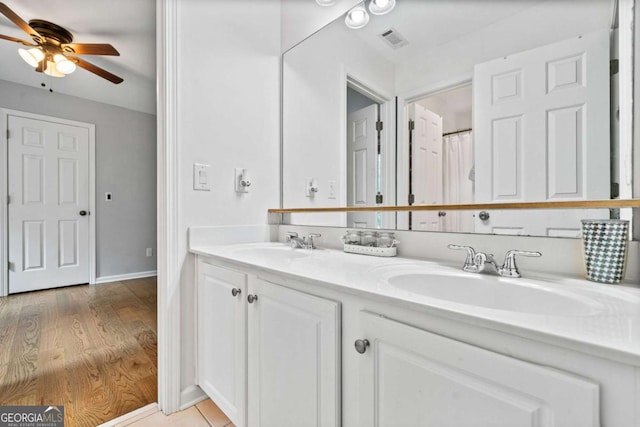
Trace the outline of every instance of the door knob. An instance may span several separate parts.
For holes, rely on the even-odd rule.
[[[253,302],[258,300],[258,296],[256,295],[248,295],[247,299],[250,304],[253,303]]]
[[[490,216],[489,212],[485,211],[481,211],[479,214],[479,219],[483,221],[485,221],[489,220]]]
[[[237,288],[233,288],[231,292],[234,297],[240,294],[241,294],[241,289]]]
[[[79,213],[80,216],[85,216],[89,213],[87,211],[83,210],[82,209]]]
[[[361,340],[363,339],[357,339],[354,344],[355,348],[358,353],[362,354],[366,352],[367,347],[369,347],[370,343],[367,339]]]
[[[438,214],[439,217],[443,217],[446,216],[446,212],[444,211],[439,211]]]

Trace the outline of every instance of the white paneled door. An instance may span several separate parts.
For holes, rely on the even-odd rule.
[[[600,31],[476,65],[473,80],[474,95],[475,203],[585,200],[610,199],[609,44],[609,31]],[[574,210],[569,214],[563,211],[527,211],[526,218],[518,211],[492,211],[487,219],[483,220],[477,214],[475,231],[484,232],[577,237],[580,227],[580,218],[608,216],[608,212]]]
[[[378,150],[378,133],[375,126],[379,116],[379,107],[376,103],[348,115],[347,132],[347,206],[374,206],[376,202],[378,167],[377,156]],[[348,212],[347,217],[349,227],[368,228],[376,227],[376,212]]]
[[[443,204],[443,120],[441,116],[417,104],[412,104],[410,114],[415,126],[412,132],[411,157],[411,191],[414,197],[414,205]],[[412,214],[411,229],[425,231],[442,231],[443,227],[442,217],[435,211],[414,211]]]
[[[89,129],[51,121],[8,115],[8,193],[10,198],[8,207],[9,243],[9,293],[15,293],[89,282],[89,213]]]

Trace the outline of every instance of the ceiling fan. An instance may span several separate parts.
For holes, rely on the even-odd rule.
[[[123,79],[74,55],[102,55],[119,56],[119,52],[111,44],[90,44],[72,43],[74,35],[59,25],[44,20],[32,19],[27,23],[7,6],[0,2],[0,12],[31,37],[32,42],[0,34],[0,39],[16,42],[28,47],[30,49],[19,49],[20,56],[38,71],[56,77],[63,77],[76,69],[76,65],[109,81],[116,84],[122,83]]]

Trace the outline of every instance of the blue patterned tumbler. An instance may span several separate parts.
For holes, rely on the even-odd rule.
[[[582,235],[586,267],[587,279],[591,281],[610,284],[620,283],[623,278],[628,240],[628,230],[629,222],[625,220],[610,220],[601,219],[597,220],[582,220]]]

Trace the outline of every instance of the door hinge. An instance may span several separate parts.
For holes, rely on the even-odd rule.
[[[611,198],[614,199],[619,197],[619,183],[613,182],[611,184]]]
[[[411,119],[410,118],[408,125],[408,127],[409,131],[413,131],[415,128],[415,121]]]
[[[619,60],[617,59],[614,59],[610,60],[610,75],[612,76],[618,74],[619,70]]]
[[[15,271],[15,266],[13,262],[8,262],[8,267],[9,271]]]
[[[6,134],[7,141],[10,137],[10,131],[7,127]]]
[[[11,202],[11,196],[9,195],[7,195],[7,204],[10,204]]]
[[[383,195],[381,193],[377,193],[376,196],[376,204],[382,204],[383,202]]]
[[[414,203],[415,203],[415,195],[413,194],[409,194],[408,199],[408,204],[411,205]]]
[[[381,121],[377,121],[376,124],[376,131],[380,132],[381,131],[383,130],[383,122]]]

